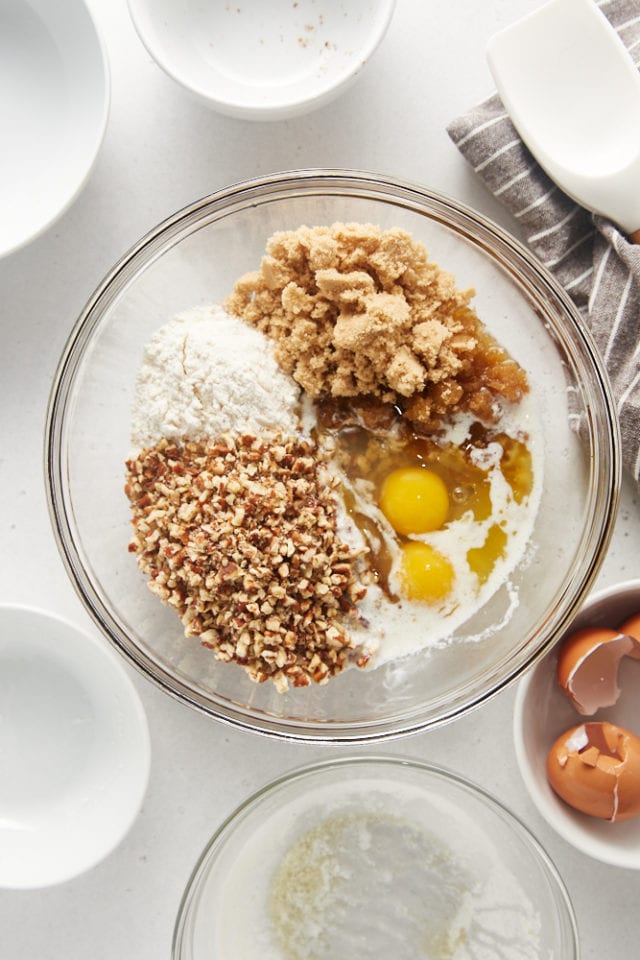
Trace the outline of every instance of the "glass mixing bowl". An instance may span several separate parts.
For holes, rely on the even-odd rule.
[[[450,719],[487,699],[524,671],[562,633],[590,587],[605,553],[616,511],[620,470],[615,410],[598,354],[572,303],[537,260],[504,231],[458,203],[416,186],[363,173],[312,170],[291,172],[239,184],[191,205],[157,227],[119,262],[92,297],[71,333],[53,383],[46,429],[46,475],[53,528],[64,562],[83,602],[107,637],[148,677],[181,700],[211,715],[250,729],[301,740],[368,741],[423,729]],[[128,503],[123,491],[134,383],[145,343],[156,329],[176,313],[203,302],[223,300],[240,274],[258,267],[267,239],[277,230],[350,221],[404,228],[425,245],[431,258],[454,275],[460,288],[475,287],[474,307],[493,334],[527,370],[543,432],[545,483],[528,554],[497,592],[444,646],[372,669],[348,669],[327,684],[278,693],[270,683],[254,684],[239,666],[220,663],[194,639],[185,639],[178,617],[150,593],[127,547],[131,533]]]
[[[405,758],[361,757],[335,760],[297,770],[274,781],[243,803],[220,827],[203,852],[189,880],[180,907],[174,933],[173,960],[215,960],[228,957],[265,959],[354,957],[367,958],[392,957],[402,960],[415,957],[496,958],[507,960],[574,960],[579,956],[575,918],[565,887],[544,850],[518,819],[484,791],[450,772]]]

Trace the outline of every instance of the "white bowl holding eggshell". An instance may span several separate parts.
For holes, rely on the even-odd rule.
[[[585,655],[568,680],[566,666],[560,677],[567,688],[573,688],[573,699],[558,681],[558,663],[567,640],[586,628],[605,628],[617,632],[626,621],[640,613],[640,580],[633,580],[606,588],[593,594],[558,643],[520,682],[516,696],[514,716],[514,741],[520,771],[531,798],[544,819],[570,844],[590,857],[615,866],[640,869],[640,815],[613,822],[575,809],[562,799],[551,786],[547,773],[547,756],[558,740],[565,742],[564,734],[572,728],[591,723],[611,723],[633,735],[626,744],[627,758],[616,770],[624,771],[624,780],[619,780],[614,791],[615,803],[629,802],[640,809],[640,779],[635,772],[640,770],[640,730],[640,665],[635,644],[612,641],[610,656],[604,656],[600,644],[598,662]],[[574,700],[578,702],[589,713],[581,713]],[[597,701],[609,704],[594,709]],[[596,801],[589,797],[586,805],[591,806]],[[556,759],[553,769],[561,769]]]
[[[0,256],[13,252],[42,233],[66,210],[79,193],[92,169],[102,143],[107,124],[110,95],[109,69],[105,48],[84,0],[68,0],[61,4],[45,0],[3,0],[0,33],[0,61],[2,65],[2,83],[0,87],[0,114],[3,126],[2,149],[0,153]]]
[[[0,756],[3,760],[0,781],[0,888],[29,889],[49,886],[69,880],[96,865],[122,841],[138,813],[147,787],[150,764],[150,744],[146,718],[140,699],[119,657],[100,639],[59,618],[31,608],[0,605]]]
[[[302,114],[326,104],[353,83],[384,37],[394,9],[395,0],[340,0],[330,3],[311,0],[275,0],[196,4],[175,3],[170,0],[129,0],[130,14],[141,41],[159,66],[171,77],[199,99],[221,113],[249,120],[278,120]]]

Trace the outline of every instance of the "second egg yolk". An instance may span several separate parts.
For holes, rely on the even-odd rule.
[[[439,529],[445,523],[449,508],[449,498],[445,483],[437,474],[430,470],[418,467],[399,468],[388,475],[382,485],[380,497],[380,508],[396,532],[404,535],[425,533]]]
[[[455,577],[453,568],[448,559],[428,545],[419,541],[411,541],[402,547],[400,574],[404,594],[410,599],[435,603],[445,598],[451,591]]]

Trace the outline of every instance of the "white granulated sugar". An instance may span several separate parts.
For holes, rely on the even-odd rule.
[[[228,314],[217,304],[182,313],[162,326],[146,345],[136,382],[132,418],[131,439],[135,448],[142,449],[155,445],[161,438],[176,439],[184,436],[193,439],[215,438],[230,430],[259,434],[268,429],[279,429],[289,435],[296,435],[299,427],[299,386],[277,365],[270,340],[244,321]]]

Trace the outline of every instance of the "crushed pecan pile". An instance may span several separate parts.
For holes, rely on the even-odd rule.
[[[134,536],[129,548],[149,580],[150,589],[179,613],[187,636],[197,636],[222,661],[236,661],[258,682],[271,678],[280,691],[314,682],[324,683],[351,661],[363,666],[369,657],[355,647],[346,627],[358,617],[357,602],[367,591],[355,573],[357,554],[337,534],[335,496],[328,474],[311,440],[285,438],[276,434],[260,437],[232,434],[211,442],[162,442],[127,461],[126,492],[132,506]]]
[[[469,305],[473,290],[457,290],[453,277],[428,259],[425,248],[402,229],[383,230],[370,224],[335,224],[330,227],[305,227],[272,235],[259,269],[240,278],[224,304],[228,311],[248,321],[276,342],[276,358],[312,398],[369,396],[399,406],[406,418],[425,430],[439,426],[442,418],[459,410],[469,411],[489,422],[497,418],[496,399],[518,402],[528,388],[525,372],[492,337]]]

